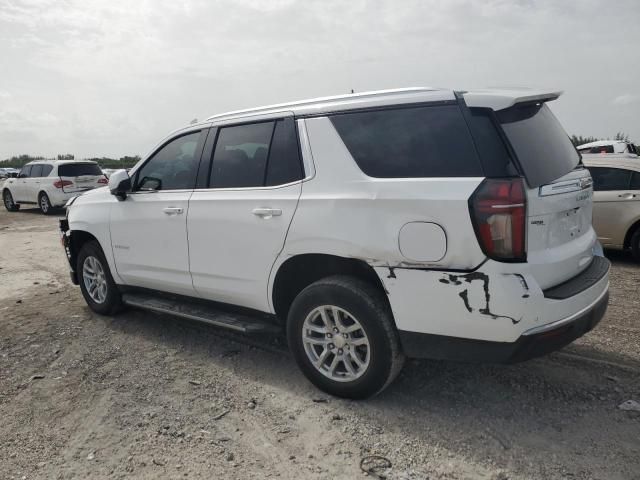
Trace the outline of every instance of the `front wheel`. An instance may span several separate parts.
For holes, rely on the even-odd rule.
[[[393,381],[401,369],[404,359],[390,309],[381,291],[361,280],[346,276],[334,276],[317,281],[306,288],[296,297],[289,312],[287,323],[287,334],[289,346],[301,370],[312,383],[325,392],[341,397],[359,399],[370,397],[380,392]]]
[[[121,296],[112,277],[105,257],[99,244],[95,241],[91,241],[84,244],[81,248],[77,258],[77,273],[82,294],[86,302],[91,309],[97,313],[105,315],[110,315],[116,313],[121,307]]]
[[[3,202],[5,207],[7,211],[14,212],[18,211],[20,207],[20,205],[16,204],[13,199],[11,192],[7,189],[3,191]]]

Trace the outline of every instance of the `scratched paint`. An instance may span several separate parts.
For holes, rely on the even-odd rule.
[[[482,287],[484,294],[484,306],[477,308],[478,313],[488,316],[494,319],[501,319],[499,318],[509,319],[514,325],[520,322],[522,318],[517,319],[507,315],[493,313],[490,308],[491,296],[489,289],[489,276],[481,272],[473,272],[466,274],[458,275],[443,273],[443,277],[438,281],[441,283],[456,286],[461,286],[466,287],[458,293],[458,294],[463,301],[465,308],[471,313],[475,312],[469,297],[469,288],[473,282],[482,282]],[[521,280],[526,284],[523,276]]]

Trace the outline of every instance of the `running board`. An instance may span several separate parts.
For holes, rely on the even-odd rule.
[[[282,333],[280,328],[268,320],[237,313],[232,313],[201,303],[196,300],[192,301],[167,297],[160,297],[144,293],[126,293],[122,295],[123,303],[129,306],[155,312],[172,315],[244,333]]]

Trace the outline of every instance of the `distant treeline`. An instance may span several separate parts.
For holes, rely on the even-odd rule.
[[[88,160],[97,162],[102,168],[130,168],[138,162],[141,157],[137,155],[135,156],[123,156],[118,159],[105,157],[86,158],[81,160]],[[8,159],[0,161],[0,168],[20,168],[27,163],[33,161],[47,159],[42,156],[35,156],[24,154],[18,156],[14,156]],[[49,159],[68,160],[72,160],[76,158],[73,154],[60,154],[55,157]]]
[[[601,140],[605,140],[606,139],[589,136],[586,137],[573,135],[570,138],[575,146],[577,146]],[[620,141],[630,142],[629,136],[623,132],[619,132],[615,135],[613,140]],[[610,140],[608,137],[606,140]]]

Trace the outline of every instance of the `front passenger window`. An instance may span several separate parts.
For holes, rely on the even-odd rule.
[[[30,173],[32,168],[32,165],[27,165],[22,168],[19,174],[19,178],[26,178],[30,177]]]
[[[140,191],[167,190],[194,189],[200,156],[200,138],[203,133],[198,131],[174,139],[157,151],[152,158],[143,165],[137,174],[135,190]]]

